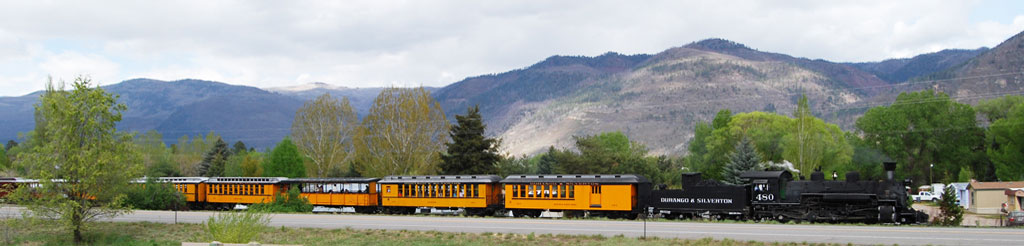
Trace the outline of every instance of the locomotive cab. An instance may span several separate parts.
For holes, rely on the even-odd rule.
[[[787,171],[750,171],[741,173],[740,177],[748,181],[751,196],[750,199],[753,204],[764,203],[776,203],[786,201],[786,188],[788,182],[792,180],[792,174]]]

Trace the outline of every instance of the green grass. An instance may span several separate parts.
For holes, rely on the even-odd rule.
[[[621,236],[608,237],[599,235],[592,236],[539,234],[478,233],[455,233],[432,231],[339,229],[290,228],[276,227],[265,231],[257,237],[256,241],[271,244],[336,245],[400,245],[405,246],[428,245],[471,245],[490,246],[513,245],[700,245],[734,245],[738,246],[783,245],[841,245],[837,244],[787,243],[771,243],[748,241],[702,239],[673,239],[651,238],[643,239]],[[195,242],[206,242],[210,241],[201,224],[166,224],[143,222],[124,223],[116,222],[99,222],[91,224],[85,235],[91,245],[179,245],[182,241]],[[71,245],[70,234],[49,223],[42,222],[36,223],[20,220],[3,220],[0,230],[0,245]]]

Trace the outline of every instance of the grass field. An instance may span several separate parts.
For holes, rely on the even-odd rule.
[[[643,239],[618,236],[612,237],[596,236],[513,234],[489,233],[478,234],[470,233],[454,233],[431,231],[401,231],[378,230],[289,228],[277,227],[268,229],[256,240],[262,243],[316,245],[400,245],[404,246],[425,245],[477,245],[486,246],[509,245],[743,245],[816,245],[803,243],[779,243],[745,242],[729,240],[715,240],[708,238],[696,240],[651,238]],[[91,224],[86,234],[90,245],[180,245],[180,242],[210,242],[201,224],[166,224],[142,222],[136,223],[96,222]],[[12,220],[0,220],[0,245],[71,245],[70,233],[61,230],[48,221]]]

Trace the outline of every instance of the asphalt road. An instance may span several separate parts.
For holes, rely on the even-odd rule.
[[[816,242],[864,244],[905,245],[1024,245],[1024,229],[990,228],[949,228],[906,226],[854,226],[832,225],[799,225],[724,223],[662,222],[646,222],[646,235],[650,237],[699,239],[709,237],[720,239],[726,238],[743,241],[782,242]],[[405,230],[429,230],[472,233],[493,232],[497,233],[576,234],[613,236],[618,235],[637,237],[645,235],[644,221],[572,220],[549,219],[487,218],[469,218],[446,216],[401,216],[334,214],[274,214],[270,226],[326,228],[344,228]],[[167,223],[202,223],[215,212],[177,212],[177,219],[174,212],[164,211],[135,211],[134,213],[105,220],[123,222],[136,222],[143,221]],[[21,208],[3,207],[0,211],[0,216],[19,216]]]

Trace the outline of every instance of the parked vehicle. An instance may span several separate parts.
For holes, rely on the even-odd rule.
[[[927,201],[937,202],[937,201],[942,198],[940,194],[933,194],[932,192],[928,191],[921,191],[916,195],[912,195],[912,199],[916,202]]]
[[[1006,218],[1006,222],[1005,225],[1010,226],[1024,226],[1024,211],[1011,211],[1013,212],[1009,212]]]

